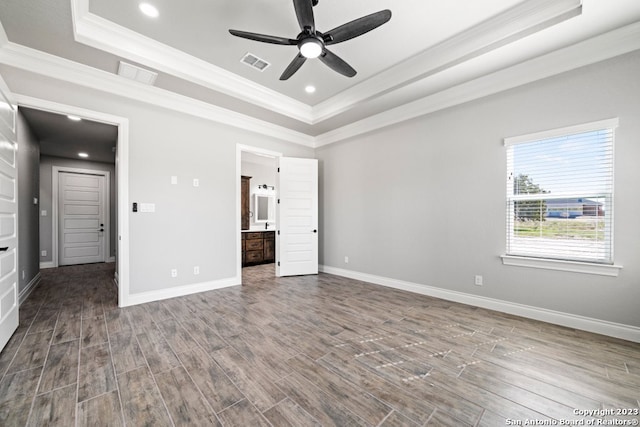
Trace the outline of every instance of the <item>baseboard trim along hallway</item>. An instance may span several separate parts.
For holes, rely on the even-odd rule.
[[[21,304],[28,298],[32,291],[36,288],[39,283],[41,279],[41,274],[40,272],[36,274],[36,275],[19,294],[19,305],[23,305]]]

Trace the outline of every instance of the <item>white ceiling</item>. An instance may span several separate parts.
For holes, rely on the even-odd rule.
[[[150,19],[139,12],[137,0],[1,0],[0,21],[6,40],[0,30],[0,63],[38,73],[47,73],[82,84],[103,87],[139,99],[166,100],[166,105],[188,106],[203,117],[224,116],[226,122],[272,135],[314,147],[346,137],[558,73],[640,48],[640,2],[636,0],[451,0],[445,1],[423,0],[321,0],[314,10],[316,27],[323,32],[377,10],[390,9],[393,15],[388,23],[360,37],[329,47],[359,72],[354,78],[343,77],[316,60],[308,60],[290,80],[280,81],[278,77],[297,53],[296,47],[271,45],[233,37],[228,32],[229,28],[293,38],[299,33],[292,0],[145,0],[159,8],[160,18]],[[154,88],[143,88],[114,76],[121,59],[159,73]],[[239,62],[247,51],[271,63],[267,70],[261,73]],[[90,75],[95,79],[103,79],[105,84],[77,81],[79,75]],[[312,96],[303,91],[308,83],[318,88]]]
[[[324,32],[357,18],[384,9],[392,10],[392,20],[371,32],[354,39],[328,48],[348,62],[358,71],[358,75],[351,79],[337,74],[318,61],[309,61],[288,81],[279,81],[279,76],[298,52],[295,46],[280,46],[239,39],[229,34],[228,28],[293,38],[300,32],[292,0],[242,0],[177,2],[173,0],[155,0],[151,2],[162,12],[158,19],[150,19],[139,12],[136,0],[90,0],[89,11],[116,24],[148,37],[304,103],[314,105],[452,36],[516,4],[521,0],[486,0],[478,2],[460,1],[406,0],[401,1],[381,0],[359,0],[355,1],[321,0],[313,10],[317,28]],[[273,64],[264,72],[256,71],[239,62],[241,58],[248,51]],[[308,84],[314,84],[317,88],[315,95],[308,95],[303,88]]]

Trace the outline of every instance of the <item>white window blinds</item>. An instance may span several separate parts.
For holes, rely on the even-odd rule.
[[[525,136],[506,139],[507,159],[507,255],[605,263],[613,263],[613,153],[614,131],[618,120],[607,120],[599,122]]]

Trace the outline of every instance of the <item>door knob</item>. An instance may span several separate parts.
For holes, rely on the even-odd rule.
[[[313,233],[317,233],[317,230],[315,229],[314,228]]]

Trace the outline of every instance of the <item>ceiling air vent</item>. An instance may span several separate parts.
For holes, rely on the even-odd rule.
[[[153,85],[156,79],[158,74],[155,72],[144,69],[131,64],[120,61],[118,71],[118,75],[144,84]]]
[[[249,66],[262,72],[271,65],[269,63],[261,59],[250,53],[247,53],[241,60],[241,62]]]

